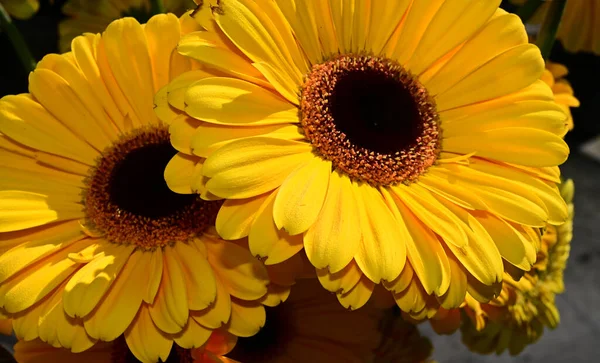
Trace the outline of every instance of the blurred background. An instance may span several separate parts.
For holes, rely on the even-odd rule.
[[[530,346],[518,357],[511,357],[506,353],[500,356],[483,356],[472,353],[461,344],[459,332],[449,336],[437,336],[426,323],[421,325],[423,332],[431,338],[434,346],[434,358],[439,362],[587,362],[596,361],[600,350],[600,162],[579,152],[581,145],[600,136],[600,57],[589,53],[572,54],[565,51],[558,41],[551,52],[550,60],[564,65],[570,70],[566,78],[570,82],[582,106],[572,109],[575,128],[565,137],[571,148],[571,156],[562,168],[563,176],[575,180],[575,210],[574,235],[569,263],[565,275],[566,292],[556,298],[562,322],[556,330],[546,332],[537,344]],[[58,24],[64,17],[60,11],[65,0],[42,0],[39,12],[31,19],[25,21],[13,20],[22,34],[36,60],[40,60],[45,54],[58,52]],[[27,73],[21,64],[6,35],[0,31],[0,96],[28,92]],[[505,1],[502,6],[509,11],[514,10]],[[10,345],[12,341],[2,338],[2,344]],[[600,1],[596,0],[576,0],[581,1]]]

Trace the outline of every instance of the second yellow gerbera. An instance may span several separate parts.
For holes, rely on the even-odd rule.
[[[498,292],[506,261],[518,269],[529,270],[535,259],[541,226],[562,223],[569,214],[556,186],[559,165],[567,158],[568,148],[563,139],[566,115],[553,100],[552,91],[539,78],[545,67],[537,47],[527,43],[527,35],[519,18],[498,8],[499,1],[402,1],[394,0],[341,2],[220,0],[216,5],[206,3],[194,14],[206,31],[191,33],[180,41],[179,51],[218,71],[220,78],[190,73],[172,82],[163,93],[173,107],[183,109],[191,118],[171,124],[171,142],[181,152],[176,158],[191,158],[186,172],[193,176],[194,190],[211,199],[226,198],[217,219],[217,230],[226,240],[249,236],[249,250],[271,264],[286,260],[304,248],[311,263],[338,283],[329,285],[340,294],[358,288],[364,304],[376,284],[384,283],[398,300],[404,297],[403,310],[420,311],[424,306],[409,307],[414,288],[445,307],[458,307],[468,289],[485,301]],[[418,284],[404,283],[414,276]]]

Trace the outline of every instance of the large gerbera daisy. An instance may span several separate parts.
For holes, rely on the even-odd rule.
[[[428,298],[454,308],[463,301],[467,288],[484,301],[497,293],[503,273],[503,260],[521,270],[529,270],[534,262],[539,235],[535,228],[564,222],[568,212],[556,186],[559,165],[567,158],[568,148],[560,136],[564,133],[566,116],[555,102],[548,86],[539,80],[545,66],[538,49],[527,42],[527,36],[519,18],[498,8],[499,1],[448,0],[444,1],[280,1],[223,0],[201,4],[194,15],[206,31],[190,33],[180,42],[179,51],[220,72],[221,78],[194,73],[183,75],[163,91],[172,107],[184,110],[189,117],[170,126],[172,143],[180,152],[174,159],[191,158],[185,175],[192,175],[194,190],[209,199],[226,198],[217,218],[217,230],[226,240],[249,236],[250,251],[270,264],[286,260],[303,248],[311,262],[330,283],[328,289],[342,293],[350,286],[358,287],[366,298],[381,281],[392,291],[404,310],[422,311]]]
[[[153,94],[179,73],[197,67],[196,63],[182,57],[174,51],[182,30],[196,23],[186,16],[180,19],[171,14],[153,17],[145,26],[130,17],[113,22],[102,35],[89,34],[75,39],[71,53],[47,55],[30,75],[29,94],[4,97],[0,102],[0,258],[0,308],[14,318],[13,326],[18,337],[27,340],[38,338],[55,346],[63,346],[76,352],[86,350],[97,341],[111,341],[123,334],[132,353],[143,362],[165,360],[174,342],[185,348],[200,347],[214,330],[224,325],[234,335],[251,336],[264,324],[265,314],[261,301],[271,305],[285,299],[290,287],[275,287],[267,295],[269,280],[266,268],[250,254],[243,241],[227,242],[218,238],[211,227],[221,202],[207,202],[194,195],[178,195],[168,190],[163,175],[164,167],[175,153],[170,144],[166,125],[153,113]]]
[[[136,18],[139,22],[144,23],[153,15],[152,1],[148,0],[97,0],[93,1],[85,0],[68,0],[63,6],[62,11],[68,18],[62,21],[59,25],[59,48],[63,53],[71,49],[71,42],[75,37],[88,32],[95,33],[101,32],[113,21],[120,18],[128,16]],[[190,0],[164,0],[164,5],[167,12],[174,13],[181,16],[188,9],[193,7],[194,3]]]
[[[9,14],[14,18],[22,20],[27,19],[34,15],[38,11],[39,7],[39,0],[0,0],[0,3]]]

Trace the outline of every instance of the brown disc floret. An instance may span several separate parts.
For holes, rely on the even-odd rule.
[[[164,126],[156,126],[136,130],[125,136],[102,152],[95,167],[90,172],[84,197],[86,216],[86,228],[112,242],[122,244],[134,244],[144,249],[152,249],[165,246],[180,241],[188,241],[214,223],[221,202],[205,202],[196,194],[176,194],[169,189],[164,178],[164,168],[177,151],[170,144],[168,129]]]
[[[301,97],[301,122],[306,136],[315,148],[315,152],[333,163],[333,166],[353,178],[376,186],[413,182],[434,163],[439,153],[440,139],[440,123],[434,100],[416,78],[395,61],[380,57],[357,55],[343,55],[314,66],[308,75],[303,87]]]

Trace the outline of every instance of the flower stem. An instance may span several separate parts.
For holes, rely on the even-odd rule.
[[[528,0],[516,13],[521,19],[525,24],[533,15],[534,15],[537,10],[542,4],[545,0]]]
[[[163,0],[151,0],[151,13],[154,15],[165,13],[166,13],[166,9]]]
[[[557,33],[561,20],[566,3],[567,0],[555,0],[551,1],[545,18],[542,24],[535,44],[539,47],[544,59],[548,59],[555,41]]]
[[[31,53],[26,43],[21,34],[12,21],[9,15],[4,8],[0,3],[0,22],[1,28],[6,34],[13,46],[24,68],[28,73],[35,69],[37,63]]]

